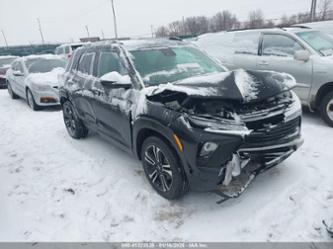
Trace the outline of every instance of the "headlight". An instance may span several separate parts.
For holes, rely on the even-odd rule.
[[[302,115],[302,107],[301,102],[297,95],[292,91],[290,93],[292,97],[292,102],[288,108],[287,109],[285,113],[285,115],[286,119],[291,120],[297,117]]]
[[[40,84],[32,83],[31,86],[34,90],[41,91],[47,91],[51,89],[52,88],[48,85],[44,85]]]
[[[229,119],[213,116],[201,117],[195,116],[191,116],[187,119],[189,119],[190,123],[193,127],[205,129],[208,128],[218,129],[225,130],[239,130],[244,128],[244,123],[239,119],[235,117],[234,119]],[[232,115],[237,115],[235,114],[229,114]]]
[[[217,144],[213,142],[207,142],[205,143],[204,143],[201,149],[200,153],[200,157],[204,157],[208,156],[214,152],[215,152],[218,147],[218,144]]]

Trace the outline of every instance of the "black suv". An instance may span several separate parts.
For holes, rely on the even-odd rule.
[[[70,135],[77,139],[86,137],[89,130],[97,132],[136,156],[142,162],[145,173],[150,183],[159,194],[168,199],[180,198],[190,189],[198,191],[218,191],[224,198],[237,197],[258,174],[278,164],[291,155],[303,142],[300,134],[301,120],[301,108],[300,101],[291,90],[296,81],[289,75],[265,71],[248,71],[240,70],[230,71],[192,45],[181,41],[163,39],[159,40],[133,40],[121,42],[100,42],[87,45],[75,51],[65,74],[65,85],[59,90],[65,125]]]

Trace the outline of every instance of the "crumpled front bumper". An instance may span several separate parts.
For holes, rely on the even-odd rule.
[[[228,163],[224,170],[223,175],[224,177],[222,182],[217,187],[215,192],[223,197],[223,201],[230,198],[235,198],[241,195],[255,178],[259,174],[279,164],[293,154],[304,142],[303,138],[300,137],[290,142],[268,146],[253,148],[243,148],[233,155],[233,159]],[[241,159],[244,154],[250,155],[251,159]],[[259,162],[256,158],[260,158]]]

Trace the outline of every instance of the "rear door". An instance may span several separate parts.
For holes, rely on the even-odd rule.
[[[291,36],[284,34],[271,33],[267,32],[262,34],[262,43],[260,51],[260,56],[257,62],[257,70],[269,70],[288,73],[294,76],[297,82],[297,88],[296,86],[295,91],[303,102],[307,100],[309,93],[312,81],[312,63],[313,65],[311,58],[308,62],[296,60],[295,61],[294,56],[295,52],[299,50],[306,50],[296,39]]]
[[[92,75],[94,68],[93,62],[96,55],[96,51],[89,50],[82,54],[79,60],[74,73],[73,72],[73,77],[69,78],[67,81],[73,89],[72,95],[73,95],[76,108],[81,119],[84,120],[85,124],[90,127],[95,127],[96,123],[96,119],[93,107],[94,97],[92,90],[92,86],[96,80]]]
[[[238,69],[240,68],[248,70],[254,70],[256,69],[259,50],[260,32],[256,31],[241,31],[235,33],[233,42],[234,44],[233,67],[228,69]]]

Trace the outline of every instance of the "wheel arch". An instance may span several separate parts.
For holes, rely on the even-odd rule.
[[[325,84],[320,87],[316,95],[315,100],[314,107],[317,108],[320,106],[321,102],[326,95],[327,94],[332,91],[333,91],[333,82],[329,82]]]
[[[174,151],[178,158],[179,158],[179,154],[177,150],[177,149],[173,143],[173,141],[169,141],[172,139],[170,139],[160,131],[150,127],[145,127],[141,129],[140,129],[137,134],[134,142],[135,144],[135,151],[134,151],[136,155],[139,160],[142,160],[141,155],[141,151],[143,143],[148,137],[155,136],[159,138],[163,141]]]

